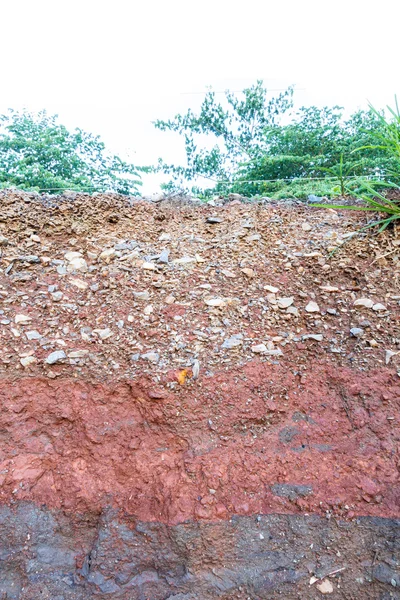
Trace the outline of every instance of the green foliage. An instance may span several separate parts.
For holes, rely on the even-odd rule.
[[[79,191],[112,191],[124,194],[136,193],[141,184],[139,171],[143,170],[125,162],[117,156],[109,155],[99,137],[77,129],[70,133],[65,127],[57,122],[57,116],[50,116],[44,111],[35,114],[10,110],[7,115],[0,115],[0,187],[16,187],[21,189],[60,192],[64,189],[71,189]]]
[[[399,185],[400,177],[400,112],[396,96],[395,101],[395,108],[387,107],[389,118],[370,105],[371,113],[378,121],[379,127],[374,130],[372,139],[376,142],[360,148],[358,152],[365,150],[381,150],[390,158],[392,167],[388,171],[386,175],[390,175],[391,181],[387,182],[381,177],[370,182],[363,180],[358,181],[359,187],[358,194],[365,202],[365,206],[329,205],[329,208],[360,210],[381,214],[378,218],[363,229],[379,226],[378,232],[382,232],[390,225],[400,221],[400,189]],[[392,188],[392,194],[396,199],[392,199],[383,193],[382,188]],[[315,205],[323,208],[326,205]]]
[[[385,181],[394,173],[396,161],[387,151],[384,140],[373,145],[374,136],[385,127],[380,112],[372,110],[355,112],[347,121],[343,119],[342,109],[336,106],[331,108],[303,107],[297,112],[289,123],[283,121],[292,107],[293,88],[268,101],[262,81],[244,90],[239,98],[227,91],[223,102],[218,102],[212,90],[206,94],[199,114],[195,114],[190,110],[184,115],[178,115],[171,121],[157,121],[154,126],[164,131],[174,131],[184,138],[187,162],[186,166],[167,165],[160,159],[158,169],[172,176],[176,186],[200,177],[208,178],[216,193],[237,192],[247,196],[264,195],[278,198],[285,194],[289,197],[305,197],[311,193],[331,196],[344,195],[351,182],[361,178]],[[395,146],[400,142],[392,131],[391,144]]]
[[[264,132],[266,128],[276,125],[280,119],[292,106],[293,89],[289,88],[274,99],[267,100],[267,91],[263,86],[262,80],[249,88],[244,89],[240,99],[234,93],[226,92],[223,104],[217,101],[215,93],[211,90],[206,94],[198,116],[190,108],[185,115],[178,115],[171,121],[155,121],[155,127],[163,131],[175,131],[184,138],[187,163],[185,167],[169,165],[160,160],[158,169],[170,174],[177,180],[182,179],[190,180],[199,176],[219,180],[230,179],[236,172],[238,167],[242,162],[261,158],[266,149]],[[204,147],[198,147],[199,141]]]

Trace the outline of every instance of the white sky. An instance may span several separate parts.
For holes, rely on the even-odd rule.
[[[392,102],[395,93],[400,94],[400,82],[398,29],[400,9],[399,0],[249,0],[242,2],[231,0],[112,0],[3,0],[1,4],[0,67],[0,113],[9,108],[45,109],[60,116],[60,121],[71,128],[78,126],[101,136],[109,149],[139,164],[155,163],[160,155],[168,162],[178,162],[183,156],[183,142],[173,135],[156,131],[150,122],[158,118],[166,118],[200,104],[202,91],[210,84],[217,90],[240,89],[262,78],[269,88],[283,88],[292,83],[300,90],[295,95],[296,105],[343,105],[350,111],[367,106],[367,99],[379,107]],[[157,180],[150,178],[145,183],[144,192],[153,191]]]

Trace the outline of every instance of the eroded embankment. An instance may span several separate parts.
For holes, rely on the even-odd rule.
[[[365,214],[313,210],[293,202],[252,206],[235,201],[225,206],[156,205],[115,196],[66,195],[59,198],[1,191],[0,204],[0,600],[87,600],[92,597],[128,600],[257,600],[273,598],[316,600],[326,594],[334,600],[387,600],[399,597],[400,529],[399,437],[400,397],[400,241],[396,230],[361,238],[354,232],[365,223]]]

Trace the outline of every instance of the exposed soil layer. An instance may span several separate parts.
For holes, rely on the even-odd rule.
[[[14,500],[32,500],[53,508],[98,512],[108,503],[142,520],[175,524],[191,519],[219,520],[236,515],[298,512],[331,513],[352,518],[356,515],[400,517],[399,454],[400,380],[388,369],[361,373],[316,362],[309,377],[299,376],[281,366],[254,361],[239,369],[230,369],[172,391],[148,381],[104,385],[66,379],[52,380],[29,378],[2,382],[0,389],[0,430],[1,434],[0,497],[4,503]]]
[[[329,598],[348,600],[384,600],[399,599],[400,576],[397,569],[400,550],[400,521],[375,518],[363,518],[349,522],[312,516],[283,515],[240,517],[217,523],[187,523],[171,527],[158,523],[144,523],[106,509],[97,515],[66,516],[62,511],[51,511],[26,503],[19,503],[17,507],[0,508],[1,548],[0,597],[15,600],[86,600],[90,598],[132,600],[207,600],[316,599],[324,597],[319,588],[331,590]]]
[[[328,593],[330,598],[387,600],[400,597],[400,457],[400,237],[395,228],[378,236],[357,235],[358,228],[366,224],[365,214],[315,209],[291,203],[255,207],[235,201],[220,207],[162,203],[158,205],[109,195],[93,197],[71,194],[58,199],[4,191],[0,195],[0,600],[85,600],[92,597],[143,600],[317,599]]]

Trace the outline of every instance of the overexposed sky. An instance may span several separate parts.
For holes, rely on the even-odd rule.
[[[400,71],[398,67],[398,29],[400,6],[396,0],[278,0],[272,1],[196,0],[96,0],[4,0],[1,4],[0,67],[0,113],[9,108],[45,109],[60,116],[60,121],[71,128],[78,126],[101,136],[111,150],[139,164],[155,163],[160,155],[168,162],[179,162],[183,157],[183,143],[174,135],[156,131],[151,124],[152,119],[171,117],[189,107],[196,108],[202,100],[202,93],[210,84],[217,90],[240,89],[262,78],[269,88],[284,88],[291,83],[296,85],[295,101],[297,105],[343,105],[350,111],[367,106],[367,99],[379,107],[392,102],[395,93],[400,94]],[[144,191],[151,192],[156,180],[149,178]]]

